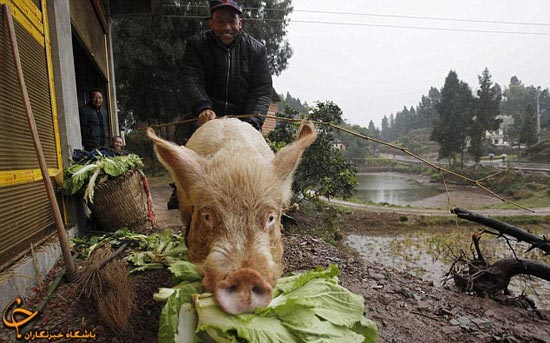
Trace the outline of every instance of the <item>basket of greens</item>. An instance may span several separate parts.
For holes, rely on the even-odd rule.
[[[102,230],[113,231],[125,227],[135,230],[141,230],[149,226],[147,215],[148,211],[143,191],[142,179],[143,175],[142,171],[143,163],[140,157],[134,154],[123,156],[108,157],[100,155],[83,164],[74,164],[64,169],[64,177],[63,188],[66,193],[81,196],[87,204],[91,211],[93,219],[98,223]]]

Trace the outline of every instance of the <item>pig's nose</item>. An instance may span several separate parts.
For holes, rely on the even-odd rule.
[[[270,284],[265,281],[257,271],[249,268],[243,268],[227,275],[228,276],[217,284],[214,290],[214,296],[216,301],[223,311],[232,314],[236,314],[254,311],[258,307],[264,307],[268,305],[272,298],[272,288]]]

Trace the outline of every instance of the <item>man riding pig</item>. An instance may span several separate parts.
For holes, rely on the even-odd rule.
[[[152,129],[147,130],[149,137],[153,140],[158,158],[171,173],[176,183],[182,221],[187,230],[186,238],[190,260],[198,265],[199,271],[203,277],[202,284],[207,291],[212,293],[220,308],[230,314],[252,312],[255,308],[267,306],[272,299],[273,288],[282,271],[281,260],[283,250],[281,240],[281,226],[280,221],[283,207],[290,199],[293,174],[305,149],[315,141],[316,133],[311,122],[303,122],[299,130],[296,141],[282,149],[275,156],[260,133],[247,123],[234,118],[223,118],[208,121],[195,132],[185,146],[180,146],[156,136]]]

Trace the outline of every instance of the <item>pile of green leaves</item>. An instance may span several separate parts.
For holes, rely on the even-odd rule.
[[[64,168],[64,175],[63,190],[70,195],[75,194],[85,187],[83,198],[86,202],[93,203],[94,189],[96,185],[119,176],[131,170],[141,170],[143,167],[143,163],[140,157],[134,154],[130,154],[126,156],[105,157],[100,155],[95,157],[95,160],[88,161],[84,164],[74,164]]]
[[[76,237],[73,240],[73,249],[78,252],[80,256],[89,256],[98,247],[102,246],[107,243],[114,247],[118,247],[125,243],[132,249],[125,259],[133,264],[134,268],[129,272],[131,273],[153,269],[159,269],[167,267],[175,276],[187,279],[194,276],[198,277],[198,273],[193,269],[191,274],[186,274],[186,270],[184,266],[193,265],[187,261],[187,249],[183,236],[167,230],[149,235],[138,234],[126,228],[110,233],[98,236]]]
[[[191,339],[197,342],[341,342],[345,343],[362,342],[375,342],[377,337],[377,325],[363,316],[364,302],[362,297],[352,293],[338,284],[339,269],[334,264],[325,269],[320,268],[301,274],[296,274],[280,278],[274,290],[274,297],[269,306],[250,314],[230,315],[220,310],[210,293],[203,293],[198,279],[185,281],[172,289],[162,289],[155,295],[156,300],[166,298],[167,302],[162,311],[159,326],[159,342],[176,342],[186,336],[189,341],[191,333],[195,336]],[[194,331],[189,332],[189,328],[196,328]]]
[[[89,257],[95,249],[107,243],[109,243],[113,248],[117,248],[126,243],[132,247],[140,245],[140,242],[144,240],[147,236],[140,234],[138,234],[126,228],[122,228],[114,232],[107,232],[101,235],[93,234],[95,235],[77,236],[72,239],[72,249],[80,256]]]
[[[140,243],[139,249],[132,252],[126,259],[136,267],[130,271],[132,273],[152,269],[159,269],[167,267],[177,276],[177,266],[184,262],[190,263],[186,261],[188,257],[187,250],[184,239],[182,235],[175,234],[168,230],[164,230],[163,232],[155,233],[145,237]]]

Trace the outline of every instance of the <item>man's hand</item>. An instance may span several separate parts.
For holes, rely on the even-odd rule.
[[[214,111],[209,109],[208,109],[201,111],[198,118],[199,120],[199,126],[201,126],[208,121],[216,118],[216,115]]]

